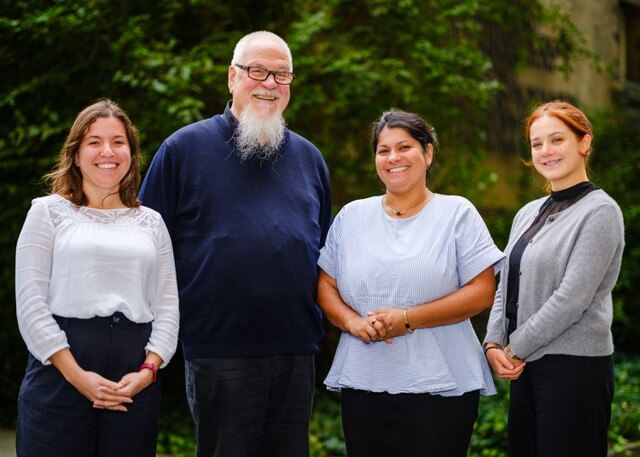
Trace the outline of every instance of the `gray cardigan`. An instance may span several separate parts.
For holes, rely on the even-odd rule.
[[[533,361],[549,354],[561,354],[585,356],[603,356],[613,354],[613,343],[610,329],[613,311],[611,292],[618,277],[624,245],[624,230],[622,214],[616,202],[602,190],[595,190],[568,208],[549,217],[524,251],[521,263],[517,329],[511,334],[510,341],[513,353],[528,361]],[[509,264],[505,260],[501,273],[501,278],[490,315],[485,343],[493,342],[505,347],[507,336],[507,321],[503,299],[506,295]],[[531,202],[523,207],[515,216],[505,253],[508,259],[515,244],[532,223],[546,197]]]

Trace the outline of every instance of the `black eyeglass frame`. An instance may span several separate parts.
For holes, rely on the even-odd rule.
[[[278,81],[276,74],[283,71],[276,71],[268,70],[263,67],[259,66],[247,66],[239,64],[233,64],[241,69],[246,71],[249,78],[253,80],[260,81],[266,81],[272,74],[275,82],[280,85],[290,85],[293,81],[296,75],[292,72],[287,72],[291,77],[291,81],[287,83],[283,83]],[[251,76],[251,68],[258,68],[262,70],[267,72],[266,76],[262,79]]]

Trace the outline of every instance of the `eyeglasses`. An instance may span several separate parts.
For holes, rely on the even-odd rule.
[[[238,64],[233,64],[243,70],[247,71],[249,78],[255,80],[259,81],[263,81],[267,80],[270,75],[273,74],[276,83],[282,85],[290,85],[295,77],[294,73],[287,71],[282,70],[274,71],[268,70],[262,67],[256,66],[246,66]]]

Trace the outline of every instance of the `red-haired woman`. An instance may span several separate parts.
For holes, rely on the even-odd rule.
[[[607,431],[610,419],[613,393],[612,336],[610,328],[612,317],[612,290],[618,277],[624,245],[624,229],[621,211],[613,199],[587,179],[587,167],[593,136],[591,124],[579,109],[564,101],[554,101],[537,106],[526,121],[526,137],[531,147],[533,167],[550,183],[551,195],[526,204],[516,215],[505,252],[507,259],[501,273],[501,280],[491,313],[484,345],[487,358],[494,371],[502,378],[511,380],[508,433],[509,455],[513,457],[607,456]]]

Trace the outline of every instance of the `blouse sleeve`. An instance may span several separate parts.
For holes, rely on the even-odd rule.
[[[518,327],[509,337],[514,351],[521,357],[525,358],[540,348],[547,345],[580,319],[592,302],[605,277],[611,270],[618,271],[621,256],[617,255],[624,245],[624,228],[621,215],[617,209],[609,205],[598,208],[590,215],[576,238],[560,285],[538,311]],[[618,259],[618,264],[614,265],[614,259]]]
[[[16,313],[20,332],[31,354],[42,363],[46,365],[50,364],[49,357],[61,350],[69,347],[66,336],[54,319],[48,303],[48,296],[51,273],[53,246],[55,235],[55,229],[49,213],[48,206],[44,199],[35,199],[32,204],[18,239],[16,250],[16,271],[15,276],[16,298]]]
[[[476,209],[470,202],[466,201],[467,205],[463,207],[461,215],[456,222],[455,231],[455,237],[458,271],[461,286],[465,284],[475,277],[487,268],[493,264],[496,275],[500,269],[505,255],[496,247],[486,226],[480,215]]]
[[[176,274],[171,240],[165,223],[159,217],[158,236],[158,243],[159,249],[158,258],[156,291],[150,306],[151,310],[154,315],[154,320],[152,324],[152,331],[147,345],[145,349],[156,353],[163,359],[162,368],[166,366],[175,352],[177,346],[179,323],[179,305]]]
[[[339,248],[342,229],[343,209],[338,213],[329,229],[324,246],[320,251],[320,254],[318,262],[319,267],[323,270],[330,276],[337,280],[339,255]]]

